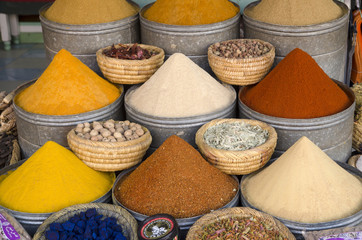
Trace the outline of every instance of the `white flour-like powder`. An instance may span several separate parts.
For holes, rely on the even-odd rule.
[[[223,109],[231,105],[236,97],[235,91],[230,87],[221,84],[204,70],[187,57],[181,53],[174,53],[167,61],[142,85],[128,94],[127,101],[131,107],[142,113],[154,116],[175,118],[197,116],[212,113]]]

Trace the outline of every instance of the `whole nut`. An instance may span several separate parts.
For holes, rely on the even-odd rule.
[[[102,131],[101,134],[104,138],[111,136],[111,132],[110,131],[105,129],[105,131]]]
[[[133,133],[132,130],[128,130],[124,132],[124,135],[127,139],[128,136],[132,136]]]
[[[138,129],[134,132],[139,136],[145,135],[144,134],[144,130],[142,129]]]
[[[94,136],[96,136],[100,133],[96,130],[94,129],[90,131],[90,135],[93,137]]]

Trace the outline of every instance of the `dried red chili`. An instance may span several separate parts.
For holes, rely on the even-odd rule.
[[[149,59],[150,57],[158,54],[158,52],[154,51],[149,51],[146,49],[141,47],[136,43],[132,45],[126,45],[120,44],[116,45],[112,45],[111,48],[103,50],[103,54],[108,57],[110,57],[120,59],[134,60],[138,60]]]
[[[177,218],[185,218],[204,214],[217,209],[225,205],[232,200],[236,193],[238,187],[237,181],[210,164],[202,157],[198,151],[185,141],[179,137],[173,135],[166,140],[154,153],[143,162],[128,176],[121,183],[116,185],[114,194],[118,201],[128,208],[137,212],[150,216],[159,213],[164,213],[169,214]]]

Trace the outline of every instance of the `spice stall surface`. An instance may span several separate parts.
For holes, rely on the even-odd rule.
[[[253,187],[237,186],[236,177],[224,173],[205,160],[198,150],[183,139],[183,131],[178,132],[146,153],[141,162],[121,181],[114,185],[116,175],[123,172],[93,170],[92,165],[113,164],[115,154],[111,151],[99,153],[99,139],[103,146],[110,146],[115,142],[129,142],[128,148],[122,151],[122,162],[129,166],[136,147],[132,145],[132,140],[143,137],[139,130],[144,130],[142,123],[124,124],[129,116],[120,114],[116,117],[79,122],[79,128],[72,126],[77,136],[86,140],[78,142],[74,152],[54,142],[50,139],[26,160],[0,176],[0,206],[10,209],[16,220],[26,228],[26,224],[17,213],[24,212],[35,215],[52,213],[79,203],[90,203],[100,198],[111,204],[110,191],[112,187],[113,206],[118,208],[115,199],[128,209],[149,216],[161,213],[171,214],[176,220],[205,215],[225,205],[235,197],[236,190],[245,191],[246,198],[251,204],[274,217],[308,224],[342,220],[352,215],[349,225],[355,226],[354,231],[362,232],[361,199],[362,186],[361,179],[341,168],[318,147],[321,141],[302,138],[295,148],[292,141],[279,159],[265,166],[244,181]],[[217,78],[192,62],[193,58],[181,52],[166,56],[165,62],[144,84],[119,88],[102,75],[77,59],[72,52],[62,48],[54,57],[41,74],[27,80],[38,79],[34,84],[15,97],[15,102],[25,111],[40,115],[78,116],[84,113],[92,114],[98,109],[109,106],[130,89],[134,90],[130,104],[142,113],[163,118],[186,118],[221,110],[233,105],[235,93],[218,82]],[[281,119],[300,119],[327,118],[354,106],[354,99],[341,83],[336,83],[301,46],[292,45],[292,49],[279,64],[275,64],[260,82],[249,86],[242,86],[237,99],[258,113]],[[193,0],[173,1],[157,0],[144,14],[145,19],[159,23],[186,26],[210,26],[234,17],[240,12],[235,5],[226,0],[197,1]],[[258,21],[293,26],[320,24],[340,18],[345,12],[332,0],[314,1],[296,0],[292,10],[277,0],[263,0],[255,7],[248,10],[247,14]],[[88,25],[112,22],[132,16],[140,10],[124,0],[101,1],[67,0],[56,0],[44,15],[49,20],[63,24]],[[239,135],[233,136],[238,130],[224,132],[208,132],[206,138],[211,139],[210,134],[217,136],[213,141],[232,141],[225,144],[233,147],[232,152],[239,148],[234,141],[243,142]],[[259,235],[253,230],[250,236],[246,225],[255,218],[251,217],[227,231],[238,236],[250,237]],[[213,238],[236,239],[221,230],[207,232]],[[9,122],[11,115],[0,109],[0,118],[2,126]],[[110,238],[103,225],[102,232],[104,239],[122,239],[118,226],[114,238]],[[97,238],[98,230],[79,227],[93,238]],[[79,219],[74,223],[68,221],[63,223],[67,230],[83,221]],[[180,238],[185,239],[189,226],[185,227],[179,224],[181,228]],[[254,134],[267,140],[268,135],[259,129]],[[297,239],[303,239],[302,233],[289,228]],[[231,51],[244,51],[243,45],[229,47]],[[51,229],[48,239],[61,234]],[[253,56],[264,53],[253,53],[251,49],[247,54],[238,56]],[[347,132],[352,134],[352,125],[346,124]],[[284,137],[278,133],[277,141],[285,141]],[[97,216],[96,223],[105,225],[107,221],[102,222]],[[264,222],[259,228],[271,229]],[[139,27],[130,27],[141,35]],[[39,124],[39,133],[47,132]],[[152,127],[164,128],[151,121]],[[14,154],[15,144],[7,154]],[[122,127],[116,127],[117,121],[122,121]],[[58,133],[66,138],[68,131]],[[126,106],[120,101],[119,111]],[[344,152],[352,152],[352,147],[348,143],[349,148]],[[82,159],[77,151],[85,152]],[[32,236],[37,228],[28,231]],[[347,123],[354,117],[348,115]],[[46,219],[40,219],[36,224],[40,224]],[[146,1],[139,1],[142,7]],[[237,201],[238,206],[246,205]],[[59,43],[56,38],[51,42]],[[233,223],[237,218],[230,218]],[[207,48],[203,54],[207,56]],[[232,86],[233,90],[240,86]],[[283,212],[284,206],[289,208]]]

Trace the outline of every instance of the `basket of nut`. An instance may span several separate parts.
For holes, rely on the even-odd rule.
[[[158,47],[154,46],[134,43],[136,44],[119,44],[110,46],[100,49],[96,52],[97,60],[100,69],[105,77],[111,82],[121,84],[135,84],[142,83],[148,80],[164,62],[164,50]]]
[[[116,121],[111,119],[103,122],[99,122],[95,121],[91,123],[88,122],[79,124],[67,134],[68,143],[72,151],[86,164],[95,170],[108,172],[109,171],[118,171],[127,169],[137,164],[141,161],[152,141],[151,135],[148,129],[140,125],[127,120],[123,121]]]
[[[274,63],[275,49],[273,45],[264,41],[256,39],[234,39],[212,44],[208,49],[208,59],[210,67],[218,78],[222,81],[229,84],[243,86],[253,84],[259,82],[269,71]]]

